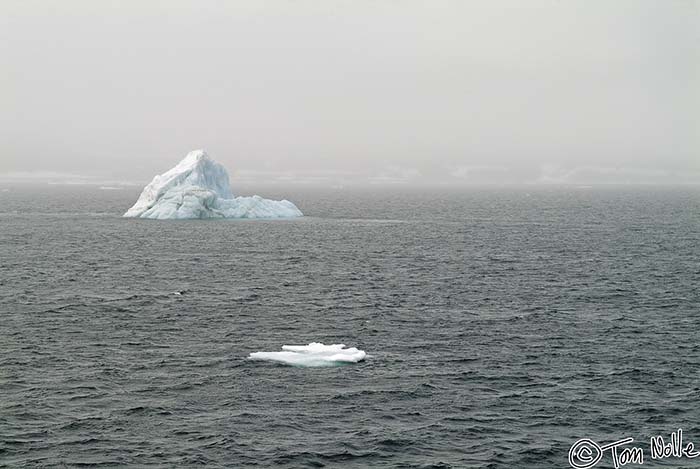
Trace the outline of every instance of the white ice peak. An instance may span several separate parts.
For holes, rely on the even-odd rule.
[[[179,181],[191,185],[209,188],[215,191],[220,197],[228,199],[233,198],[229,183],[229,177],[225,168],[211,159],[205,151],[200,149],[192,151],[175,167],[161,176],[161,180]]]
[[[144,189],[134,206],[125,213],[125,217],[168,219],[213,218],[283,218],[303,216],[294,204],[286,200],[278,201],[267,200],[258,196],[234,198],[230,186],[228,173],[222,165],[212,160],[204,150],[194,150],[173,168],[161,175],[157,175]]]

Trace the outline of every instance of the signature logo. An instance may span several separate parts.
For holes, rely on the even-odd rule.
[[[644,449],[638,446],[628,446],[635,441],[631,436],[605,445],[601,445],[590,439],[585,438],[577,441],[570,448],[568,458],[570,466],[575,469],[587,469],[592,468],[600,463],[607,453],[611,457],[613,467],[617,469],[629,464],[644,465]],[[695,450],[695,445],[691,442],[683,443],[683,431],[680,429],[671,433],[669,441],[660,436],[650,437],[650,456],[654,461],[671,457],[693,459],[700,456],[700,451]]]

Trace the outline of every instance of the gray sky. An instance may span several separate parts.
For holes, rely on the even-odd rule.
[[[116,180],[144,181],[176,164],[190,149],[205,148],[213,158],[227,166],[235,181],[258,181],[415,183],[550,182],[700,182],[700,1],[455,1],[285,0],[187,1],[1,0],[0,5],[0,170],[4,177],[99,177]]]

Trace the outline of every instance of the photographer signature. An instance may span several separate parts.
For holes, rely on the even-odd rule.
[[[570,466],[576,469],[590,469],[602,461],[605,453],[609,452],[612,459],[613,467],[617,469],[628,464],[644,464],[644,452],[642,448],[637,446],[627,446],[635,441],[631,436],[602,446],[590,439],[584,438],[575,442],[569,450],[568,458]],[[658,460],[671,457],[692,459],[700,456],[700,452],[695,449],[694,443],[688,442],[684,444],[682,428],[670,434],[670,438],[667,442],[662,436],[655,436],[650,438],[650,453],[651,459]]]

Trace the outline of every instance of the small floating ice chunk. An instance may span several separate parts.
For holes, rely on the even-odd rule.
[[[346,348],[344,344],[338,344],[326,345],[314,342],[307,345],[284,345],[281,352],[258,352],[250,353],[249,358],[253,360],[261,360],[277,362],[296,366],[311,367],[334,366],[350,363],[356,363],[365,359],[367,353],[354,347]]]

